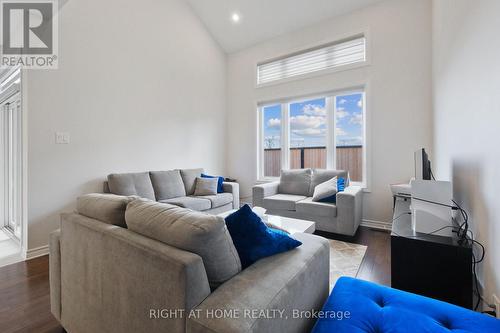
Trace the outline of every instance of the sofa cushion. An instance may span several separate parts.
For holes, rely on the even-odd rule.
[[[223,185],[224,181],[224,177],[220,176],[215,176],[207,175],[202,173],[201,176],[203,178],[217,178],[218,180],[217,193],[222,193],[224,192]]]
[[[310,197],[296,203],[296,209],[297,213],[300,213],[309,216],[337,217],[337,209],[336,205],[332,203],[320,202],[314,202],[311,197]]]
[[[203,260],[210,286],[215,288],[241,271],[241,263],[224,221],[222,217],[192,211],[177,207],[173,205],[159,203],[143,199],[137,199],[128,204],[125,215],[126,222],[130,230],[177,248],[198,254]]]
[[[314,190],[312,200],[313,201],[317,202],[335,196],[338,190],[337,187],[337,177],[335,177],[331,179],[317,185]]]
[[[110,192],[114,194],[128,196],[135,195],[152,200],[155,200],[155,195],[152,183],[150,177],[149,172],[142,172],[140,173],[132,173],[112,174],[108,175],[108,184]]]
[[[282,170],[278,190],[279,193],[286,194],[300,195],[309,196],[309,191],[311,183],[311,179],[312,169],[298,169],[296,170]]]
[[[285,232],[267,227],[266,225],[257,214],[256,215],[246,203],[245,205],[225,218],[226,224],[240,258],[243,269],[251,265],[258,260],[267,257],[280,253],[288,251],[302,245],[302,243],[291,237]]]
[[[150,176],[152,184],[154,189],[156,200],[159,201],[168,199],[173,198],[186,196],[186,193],[183,181],[179,170],[171,170],[167,171],[154,171],[150,172]]]
[[[296,211],[296,202],[297,202],[306,198],[306,196],[297,195],[283,194],[279,194],[263,198],[263,204],[264,208],[274,210],[281,210]]]
[[[292,316],[293,311],[308,311],[321,309],[328,295],[329,285],[329,257],[330,249],[329,242],[324,238],[309,234],[298,233],[292,236],[303,243],[296,249],[273,256],[261,259],[222,285],[196,308],[200,316],[187,316],[187,331],[200,333],[215,332],[268,332],[272,333],[291,332],[310,332],[316,320],[315,318],[306,319],[302,316]],[[246,313],[245,311],[253,313],[257,310],[264,310],[281,309],[285,315],[281,316],[277,315],[264,320],[257,315],[226,316],[223,320],[214,319],[213,312],[217,311]]]
[[[202,196],[198,198],[200,198],[207,199],[211,201],[211,208],[217,208],[228,204],[233,202],[233,194],[231,193],[219,193],[219,194],[207,196]]]
[[[313,196],[315,187],[320,184],[334,177],[343,178],[345,179],[345,187],[349,186],[348,172],[343,170],[333,170],[317,169],[313,169],[312,172],[311,181],[309,191],[309,196]]]
[[[202,172],[203,174],[203,170],[202,168],[198,168],[196,169],[181,169],[180,171],[182,179],[184,184],[186,195],[193,195],[195,190],[196,180],[197,177],[201,177]]]
[[[217,178],[207,178],[197,177],[196,180],[194,196],[214,195],[217,194],[218,180]]]
[[[186,197],[181,197],[164,200],[160,201],[162,203],[166,203],[198,211],[202,211],[210,209],[212,204],[210,200],[205,198],[200,197],[184,196]]]
[[[81,196],[77,198],[76,210],[81,215],[98,220],[105,223],[123,227],[126,227],[125,218],[125,212],[127,204],[138,197],[130,196],[122,196],[111,194],[105,194],[95,193]]]
[[[319,200],[319,202],[332,203],[336,204],[337,194],[344,191],[345,189],[345,178],[339,177],[341,178],[334,177],[335,180],[336,178],[337,191],[338,192],[328,197],[323,198]],[[317,189],[319,185],[317,187],[316,185],[315,194]]]

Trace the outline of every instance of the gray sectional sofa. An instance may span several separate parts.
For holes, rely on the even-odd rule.
[[[182,207],[213,214],[217,214],[239,208],[239,184],[230,182],[223,182],[224,193],[217,193],[216,195],[202,196],[194,196],[196,179],[204,172],[202,168],[196,169],[186,169],[162,171],[155,171],[136,173],[130,173],[112,174],[108,175],[107,180],[104,184],[104,192],[119,195],[129,196],[134,195],[163,203],[167,203]]]
[[[348,172],[341,170],[303,169],[296,170],[283,170],[279,181],[253,186],[253,205],[266,208],[268,214],[310,220],[316,222],[316,230],[353,236],[361,222],[362,210],[362,198],[363,192],[361,187],[350,185]],[[336,203],[313,202],[312,198],[315,186],[336,176],[344,178],[346,182],[344,191],[337,194]]]
[[[52,313],[69,333],[136,333],[219,332],[223,333],[254,332],[309,332],[316,320],[305,315],[293,317],[294,310],[303,311],[320,310],[329,293],[329,242],[321,237],[301,233],[292,235],[303,244],[290,251],[262,259],[243,270],[223,218],[141,198],[106,194],[89,194],[78,199],[76,212],[62,215],[61,228],[50,236],[50,292]],[[272,315],[271,319],[259,316],[264,312]],[[135,188],[139,195],[147,188]],[[281,316],[276,310],[283,311]]]

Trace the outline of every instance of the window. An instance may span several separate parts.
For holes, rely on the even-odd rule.
[[[352,181],[357,182],[363,182],[363,153],[365,137],[364,132],[364,93],[357,92],[350,94],[335,96],[335,135],[336,169],[344,170],[348,170]]]
[[[263,158],[264,160],[264,177],[276,177],[280,175],[281,161],[281,137],[282,133],[281,126],[281,105],[277,105],[269,106],[262,108],[263,118],[265,124],[263,132],[264,136],[263,138],[264,154]]]
[[[361,63],[366,61],[366,40],[364,36],[356,36],[349,39],[329,44],[270,61],[261,63],[257,65],[257,84],[262,84],[306,74],[343,66],[356,63]]]
[[[326,100],[325,98],[292,103],[289,104],[290,142],[290,169],[311,168],[326,168],[327,122],[327,115],[325,106]]]
[[[260,171],[259,178],[263,179],[268,178],[278,177],[281,169],[292,169],[311,168],[348,170],[352,182],[366,185],[366,159],[365,124],[366,120],[365,111],[365,95],[363,90],[357,90],[343,93],[331,94],[314,98],[285,101],[279,104],[265,105],[259,108],[261,140],[260,159]]]

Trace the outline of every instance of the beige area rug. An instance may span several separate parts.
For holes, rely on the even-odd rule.
[[[337,280],[342,276],[356,277],[361,264],[367,250],[367,246],[355,244],[334,240],[329,240],[330,244],[330,291],[332,290]]]

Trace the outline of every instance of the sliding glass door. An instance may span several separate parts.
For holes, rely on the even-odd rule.
[[[22,224],[22,125],[21,102],[19,88],[19,84],[14,83],[7,88],[0,92],[0,152],[1,156],[0,165],[0,215],[1,221],[0,226],[11,232],[16,238],[20,239]]]

